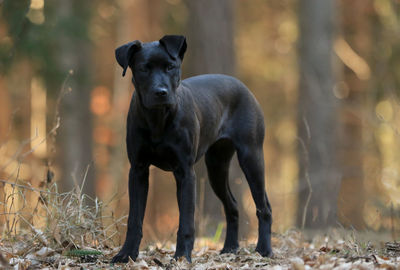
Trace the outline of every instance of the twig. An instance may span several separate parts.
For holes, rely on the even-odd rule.
[[[301,138],[297,138],[300,142],[304,152],[305,164],[304,163],[305,170],[304,175],[307,182],[308,187],[309,191],[304,207],[303,211],[301,228],[304,229],[305,225],[308,208],[312,195],[313,191],[309,174],[308,170],[309,166],[309,154],[307,150],[307,148],[304,142]],[[306,128],[307,133],[307,137],[308,143],[311,139],[311,135],[309,126],[306,119],[303,116],[303,121]]]
[[[390,211],[391,215],[391,233],[392,239],[395,243],[396,239],[395,227],[394,222],[394,207],[392,202],[391,205]]]
[[[42,144],[46,141],[48,137],[54,133],[59,127],[60,126],[59,121],[58,121],[55,126],[51,129],[41,141],[31,149],[23,153],[22,152],[23,148],[28,144],[30,143],[38,137],[38,135],[36,132],[35,136],[27,139],[23,140],[20,146],[16,152],[15,151],[13,155],[0,169],[0,171],[2,171],[9,166],[12,162],[17,160],[20,164],[25,158],[25,157],[32,153]],[[11,174],[10,172],[9,175],[14,175],[14,170]],[[18,169],[20,166],[19,164]]]
[[[16,215],[13,216],[12,226],[10,228],[10,233],[13,229],[14,228],[15,230],[15,236],[16,234],[16,227],[18,222],[16,217],[18,216]],[[8,212],[12,212],[11,211],[13,207],[15,202],[15,198],[14,194],[11,198],[11,204],[10,204]],[[16,182],[19,176],[20,170],[20,164],[17,169],[17,175],[15,181]],[[15,192],[15,186],[12,186],[12,194],[16,193]]]
[[[46,141],[49,136],[53,134],[53,132],[54,132],[58,129],[60,125],[59,121],[58,121],[55,126],[51,129],[41,141],[30,150],[26,152],[21,155],[22,159],[23,159],[28,155],[32,153],[42,144]],[[36,133],[35,137],[39,136]]]
[[[73,73],[71,72],[69,72],[64,80],[59,94],[57,100],[55,107],[55,115],[53,121],[53,126],[59,126],[60,124],[61,119],[60,114],[60,108],[62,99],[66,93],[66,84],[68,80]],[[54,130],[51,137],[49,137],[49,141],[51,141],[51,144],[49,148],[51,152],[55,153],[56,151],[55,143],[56,139],[57,130]]]
[[[19,148],[18,149],[9,160],[9,161],[4,164],[0,169],[0,171],[2,171],[10,165],[13,161],[18,160],[20,162],[22,161],[19,159],[18,158],[23,150],[23,148],[37,137],[37,133],[33,138],[30,138],[23,140]]]
[[[18,187],[26,189],[33,191],[35,191],[43,193],[51,194],[55,195],[59,195],[59,194],[54,192],[46,191],[29,186],[18,184],[8,181],[1,179],[0,178],[0,182],[5,184],[9,184],[9,185]]]

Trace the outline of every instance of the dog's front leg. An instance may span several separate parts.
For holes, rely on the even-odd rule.
[[[195,191],[196,187],[195,182],[195,174],[193,166],[187,166],[189,167],[177,169],[174,173],[175,178],[177,186],[177,197],[180,215],[179,220],[179,227],[177,237],[177,244],[175,253],[174,258],[177,259],[183,256],[191,263],[191,252],[193,248],[195,231],[194,224],[195,198]]]
[[[124,244],[120,252],[112,259],[112,263],[121,262],[128,262],[130,256],[134,261],[138,255],[140,242],[142,238],[142,227],[146,204],[148,191],[148,182],[149,170],[148,166],[132,166],[129,173],[129,201],[130,203],[129,208],[128,225],[125,243]]]

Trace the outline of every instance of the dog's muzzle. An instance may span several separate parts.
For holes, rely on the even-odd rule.
[[[147,94],[147,102],[146,107],[151,108],[156,108],[165,106],[169,106],[173,104],[175,100],[172,93],[165,87],[159,87],[152,89],[152,91]]]

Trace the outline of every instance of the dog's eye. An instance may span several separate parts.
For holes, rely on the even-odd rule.
[[[139,70],[139,72],[143,73],[147,73],[149,70],[149,68],[145,67],[140,67]]]
[[[167,70],[170,71],[174,69],[176,67],[172,64],[170,64],[167,66]]]

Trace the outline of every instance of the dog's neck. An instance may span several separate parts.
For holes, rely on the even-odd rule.
[[[151,133],[151,138],[152,142],[156,143],[160,142],[165,130],[168,125],[172,120],[173,116],[173,111],[168,107],[162,107],[164,108],[151,109],[147,109],[146,115],[145,118],[149,129]]]
[[[175,115],[176,111],[176,106],[167,106],[159,108],[150,109],[145,107],[141,101],[138,97],[136,105],[139,113],[144,120],[143,123],[144,127],[150,131],[151,141],[155,143],[159,143],[160,142],[166,128],[172,121]]]

